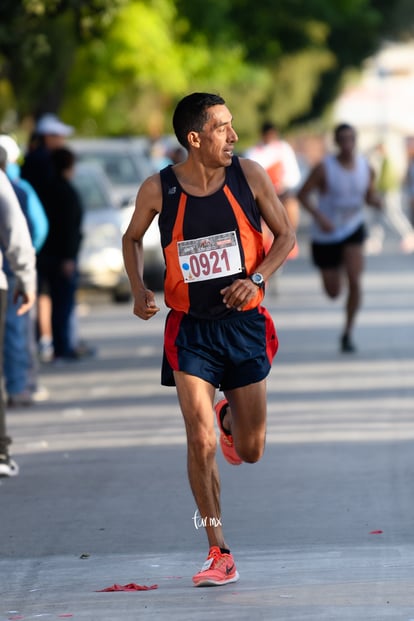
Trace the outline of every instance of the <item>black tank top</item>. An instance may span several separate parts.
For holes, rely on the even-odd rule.
[[[163,200],[159,221],[161,239],[166,265],[164,293],[167,306],[201,318],[220,318],[239,311],[227,309],[223,302],[220,290],[229,285],[237,278],[244,278],[255,271],[257,265],[262,261],[264,254],[261,226],[260,213],[237,157],[233,157],[232,164],[226,168],[225,182],[221,188],[209,196],[202,197],[189,195],[181,187],[171,165],[160,171]],[[235,273],[226,273],[227,256],[222,257],[226,251],[226,244],[230,244],[230,237],[237,240],[237,245],[240,256],[240,269]],[[259,288],[257,295],[243,310],[249,310],[259,305],[263,298],[263,293]],[[191,264],[194,268],[191,273],[202,280],[186,281],[185,277]],[[185,261],[179,253],[179,242],[187,241]]]

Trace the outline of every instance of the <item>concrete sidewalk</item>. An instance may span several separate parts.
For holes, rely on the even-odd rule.
[[[305,256],[285,266],[266,301],[278,328],[280,347],[269,382],[269,415],[266,454],[260,463],[232,468],[219,456],[223,501],[223,522],[241,578],[238,583],[211,589],[194,589],[190,579],[203,563],[208,549],[203,531],[194,527],[194,503],[187,484],[184,430],[174,391],[158,386],[164,311],[149,324],[133,318],[130,307],[87,303],[80,327],[81,335],[99,348],[97,358],[61,367],[42,367],[42,381],[52,394],[50,400],[33,408],[9,411],[8,421],[21,474],[14,479],[0,481],[0,620],[69,618],[96,621],[146,620],[179,621],[224,618],[238,620],[375,620],[412,621],[414,617],[413,445],[414,435],[414,257],[399,254],[393,246],[380,256],[368,258],[365,280],[365,299],[355,335],[359,351],[353,356],[338,353],[343,300],[331,303],[321,295],[318,278]],[[97,592],[111,585],[132,583],[159,587],[145,592],[109,593]]]

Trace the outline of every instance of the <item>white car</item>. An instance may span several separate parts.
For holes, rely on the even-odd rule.
[[[75,175],[73,181],[80,194],[84,209],[83,226],[83,238],[79,258],[80,287],[93,288],[110,291],[114,301],[127,301],[130,297],[130,288],[123,261],[122,250],[122,236],[131,218],[134,206],[120,207],[115,205],[111,191],[111,185],[99,165],[83,162],[76,164]],[[155,290],[163,290],[164,262],[159,237],[158,224],[156,218],[144,237],[144,254],[145,265],[144,276],[147,286]]]
[[[136,138],[94,138],[72,139],[69,144],[75,153],[78,162],[87,162],[99,165],[110,182],[110,193],[114,203],[120,207],[124,207],[133,204],[138,190],[142,182],[155,171],[151,160],[149,142],[145,137]]]

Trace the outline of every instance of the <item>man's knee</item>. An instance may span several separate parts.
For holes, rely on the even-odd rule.
[[[327,295],[330,299],[335,299],[339,296],[341,291],[339,286],[326,286],[325,284],[325,291]]]
[[[262,457],[264,452],[264,446],[265,444],[264,439],[258,438],[256,439],[250,439],[242,440],[235,444],[236,451],[239,456],[244,462],[249,463],[255,463],[259,461]]]
[[[208,460],[214,456],[216,452],[217,442],[215,433],[206,429],[199,429],[188,432],[187,436],[188,442],[188,449],[198,460],[203,461]]]
[[[361,290],[361,286],[360,279],[358,278],[350,278],[349,281],[348,288],[349,286],[349,291],[354,294],[359,294]]]
[[[325,292],[329,298],[334,299],[340,295],[341,291],[341,279],[339,274],[337,271],[327,270],[325,272],[323,269],[321,273],[323,286]]]

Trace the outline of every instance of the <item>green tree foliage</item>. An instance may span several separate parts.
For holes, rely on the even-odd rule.
[[[339,87],[343,71],[347,68],[356,66],[378,46],[380,38],[382,19],[380,11],[371,0],[281,0],[260,0],[230,0],[206,2],[202,0],[177,0],[178,9],[189,18],[195,30],[200,29],[207,34],[211,43],[232,39],[243,42],[247,61],[267,68],[273,77],[271,91],[262,92],[261,112],[284,127],[298,118],[320,114],[335,95]]]
[[[373,7],[383,16],[381,27],[381,31],[385,37],[395,38],[403,40],[413,39],[414,35],[414,19],[413,4],[412,0],[372,0]]]
[[[76,61],[70,77],[68,92],[64,107],[65,118],[72,122],[83,118],[82,132],[87,133],[101,132],[103,127],[107,133],[115,135],[134,132],[139,133],[143,132],[155,135],[172,131],[170,117],[165,123],[166,114],[183,94],[191,90],[209,90],[236,93],[243,98],[248,88],[256,88],[260,93],[269,81],[265,71],[251,67],[245,61],[242,48],[238,43],[210,45],[206,35],[200,32],[194,37],[181,36],[192,28],[188,20],[179,18],[174,3],[169,0],[155,0],[151,2],[135,0],[122,9],[112,23],[104,40],[96,39],[78,49]],[[258,99],[254,96],[249,99],[243,115],[247,122],[248,113],[253,114]]]
[[[260,122],[267,116],[283,128],[321,114],[336,95],[345,71],[359,66],[362,60],[373,52],[385,36],[412,36],[410,0],[277,0],[130,0],[2,0],[0,4],[0,122],[4,127],[14,109],[18,121],[47,110],[59,112],[83,134],[157,133],[171,130],[169,118],[176,101],[185,93],[195,90],[209,90],[223,94],[233,111],[242,143],[256,134]]]
[[[14,104],[20,118],[26,115],[58,110],[64,98],[66,81],[71,69],[77,47],[91,39],[103,36],[108,25],[113,17],[128,0],[3,0],[0,4],[0,91],[7,95],[10,103],[14,94]],[[6,80],[11,85],[11,89],[4,84]]]

